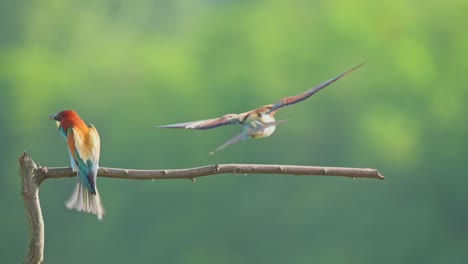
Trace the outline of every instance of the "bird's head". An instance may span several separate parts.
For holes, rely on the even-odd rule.
[[[78,114],[73,110],[65,110],[53,115],[49,115],[48,119],[55,120],[55,121],[58,127],[59,126],[61,125],[63,121],[69,121],[65,123],[68,123],[77,118],[79,118]]]

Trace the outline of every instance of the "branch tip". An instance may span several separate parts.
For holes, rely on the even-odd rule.
[[[25,151],[20,155],[19,160],[19,162],[22,166],[29,158],[30,160],[30,158],[29,154]]]

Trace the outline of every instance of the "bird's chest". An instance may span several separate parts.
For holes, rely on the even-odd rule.
[[[250,129],[249,133],[250,137],[255,138],[261,138],[270,136],[275,130],[276,129],[276,125],[274,125],[275,119],[273,116],[267,115],[259,115],[257,118],[253,119],[250,123]]]

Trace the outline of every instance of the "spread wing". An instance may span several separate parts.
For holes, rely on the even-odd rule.
[[[277,110],[283,107],[297,103],[302,101],[310,97],[317,92],[324,88],[343,77],[357,69],[363,65],[365,63],[362,63],[345,72],[337,76],[318,85],[298,95],[294,96],[286,97],[282,99],[275,103],[272,107],[267,113],[267,114]]]
[[[228,114],[221,117],[217,118],[202,120],[188,122],[166,125],[161,126],[157,126],[155,127],[162,128],[169,128],[190,129],[194,129],[201,130],[210,129],[226,125],[236,124],[240,124],[240,122],[238,118],[237,119],[238,115],[234,114]]]
[[[235,144],[243,140],[248,139],[248,137],[246,138],[244,137],[244,133],[242,132],[240,132],[217,148],[209,153],[211,155],[218,151],[219,151],[227,147],[228,146]]]

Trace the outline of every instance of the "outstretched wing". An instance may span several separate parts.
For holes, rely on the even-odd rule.
[[[226,125],[237,124],[241,123],[240,122],[236,114],[228,114],[221,117],[217,118],[202,120],[188,122],[166,125],[160,126],[156,126],[154,127],[163,128],[168,128],[189,129],[194,129],[201,130],[210,129]]]
[[[286,97],[275,103],[267,113],[268,114],[277,110],[283,107],[300,102],[310,97],[317,92],[350,73],[362,66],[365,63],[362,63],[345,72],[337,76],[318,85],[298,95],[294,96]]]
[[[218,151],[219,151],[227,147],[228,146],[238,143],[238,142],[247,139],[245,138],[244,137],[244,133],[242,132],[240,132],[220,146],[214,150],[209,153],[211,155]]]

